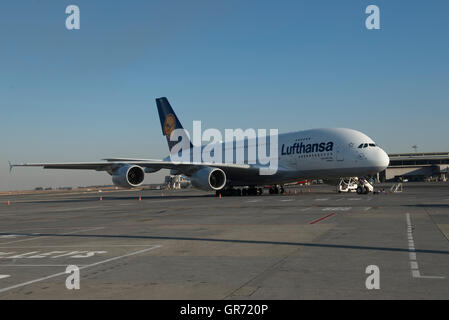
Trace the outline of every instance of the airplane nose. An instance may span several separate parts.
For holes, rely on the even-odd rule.
[[[388,155],[383,149],[379,148],[377,154],[378,152],[376,159],[377,166],[379,167],[380,171],[382,171],[386,169],[389,166],[390,160]]]

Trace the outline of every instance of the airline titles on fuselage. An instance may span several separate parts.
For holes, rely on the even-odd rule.
[[[324,151],[328,152],[333,150],[334,143],[332,142],[325,142],[310,144],[304,144],[302,141],[299,145],[299,143],[295,142],[294,144],[286,147],[284,143],[281,148],[281,154],[283,155],[300,154],[306,154],[316,152],[324,152]]]

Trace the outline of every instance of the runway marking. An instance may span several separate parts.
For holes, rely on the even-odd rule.
[[[117,260],[135,255],[153,250],[154,249],[162,247],[162,245],[154,245],[152,247],[127,254],[100,261],[92,264],[86,265],[79,267],[79,271],[80,270],[92,267],[99,265]],[[0,293],[6,292],[7,291],[25,286],[39,282],[53,278],[64,275],[67,275],[66,271],[54,274],[44,277],[36,279],[15,285],[8,287],[0,289]]]
[[[326,201],[330,199],[328,198],[319,198],[315,199],[315,201]]]
[[[313,208],[311,207],[306,207],[308,208],[300,209],[300,211],[307,211]]]
[[[315,224],[334,215],[336,214],[334,213],[332,213],[330,214],[315,220],[309,223],[310,224]]]
[[[326,207],[328,208],[323,208],[322,211],[347,211],[352,209],[352,207]]]
[[[0,245],[6,245],[8,244],[20,242],[33,240],[37,239],[41,239],[51,237],[49,236],[45,236],[39,237],[39,236],[37,237],[28,238],[26,239],[16,240],[4,243],[0,243]],[[91,228],[83,230],[79,230],[67,233],[57,234],[60,235],[68,235],[83,232],[91,231],[100,229],[104,229],[106,227],[93,227],[95,228]],[[39,233],[34,233],[35,235],[39,235]]]
[[[346,198],[340,198],[338,199],[334,200],[336,201],[341,201],[345,199]]]
[[[33,264],[35,265],[21,264],[0,264],[0,268],[3,267],[40,267],[67,267],[68,264],[56,265],[58,264],[53,265],[51,264],[45,265],[41,265]],[[84,265],[79,265],[77,264],[78,267],[86,266]]]
[[[52,212],[50,213],[56,212],[60,212],[77,211],[91,209],[105,208],[106,209],[110,208],[110,205],[109,207],[103,206],[92,206],[88,207],[79,207],[63,209],[49,210],[43,210],[46,212]]]
[[[6,278],[10,277],[10,275],[1,275],[0,273],[0,280]]]
[[[348,200],[353,201],[357,201],[362,199],[360,198],[348,198]]]
[[[284,199],[279,201],[286,202],[290,202],[295,200],[293,199]]]
[[[36,249],[45,248],[74,248],[91,247],[93,246],[89,244],[87,245],[80,244],[76,244],[78,245],[57,245],[37,246],[0,246],[0,248],[17,249],[33,249],[38,248]],[[141,244],[137,244],[133,245],[102,245],[98,246],[101,248],[108,247],[148,247],[149,245],[150,244],[139,245]],[[5,253],[0,252],[0,256],[1,255]]]
[[[15,238],[19,236],[20,235],[9,234],[11,235],[4,235],[0,236],[0,239],[11,238]]]
[[[44,252],[38,253],[41,251],[34,251],[20,254],[11,256],[14,252],[0,252],[0,259],[31,259],[56,258],[68,256],[71,258],[81,259],[79,258],[88,258],[92,257],[96,255],[103,254],[107,253],[107,251],[93,251],[86,250],[82,251],[56,251]]]
[[[413,279],[414,278],[420,278],[439,279],[443,279],[446,277],[436,276],[422,276],[420,273],[418,264],[417,259],[415,246],[413,236],[413,229],[411,221],[410,214],[408,213],[406,214],[407,228],[407,237],[408,241],[409,255],[410,267]]]

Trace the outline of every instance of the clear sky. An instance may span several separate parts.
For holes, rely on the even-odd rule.
[[[102,172],[44,170],[37,168],[17,168],[10,175],[7,161],[28,162],[95,161],[105,157],[136,157],[161,158],[169,152],[162,136],[154,98],[166,95],[185,126],[190,131],[193,120],[203,120],[203,128],[277,128],[282,132],[321,127],[349,127],[366,133],[389,153],[412,152],[411,145],[418,144],[418,151],[449,151],[449,36],[449,1],[355,0],[327,1],[203,0],[101,1],[95,0],[2,1],[0,5],[0,114],[0,190],[13,190],[47,186],[74,186],[112,183],[110,177]],[[81,30],[67,31],[65,8],[71,4],[79,5],[81,15]],[[381,30],[367,30],[365,9],[370,3],[380,7]],[[146,183],[162,181],[160,175],[147,175]]]

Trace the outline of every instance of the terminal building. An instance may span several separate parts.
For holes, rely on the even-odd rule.
[[[381,182],[394,181],[400,182],[401,181],[446,181],[449,177],[449,152],[437,152],[433,153],[416,153],[394,154],[389,154],[390,159],[390,163],[388,168],[379,174],[379,179]]]

